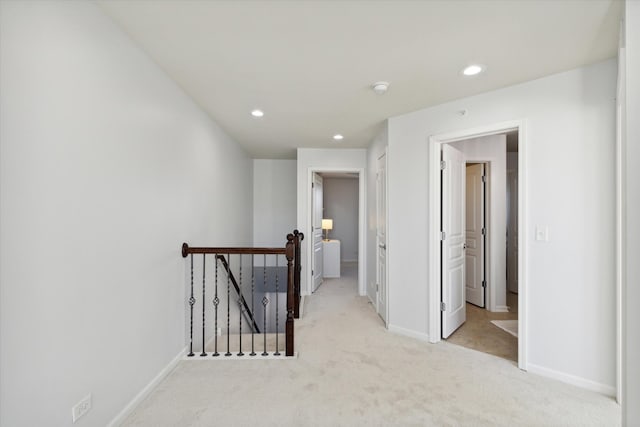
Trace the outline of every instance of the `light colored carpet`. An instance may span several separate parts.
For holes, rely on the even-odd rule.
[[[518,337],[518,320],[492,320],[491,323],[515,337]]]
[[[611,398],[521,371],[510,361],[444,342],[434,345],[389,333],[366,298],[356,295],[357,282],[350,276],[325,282],[315,295],[307,298],[304,318],[296,322],[296,349],[300,356],[294,360],[253,360],[217,362],[182,362],[154,391],[123,424],[129,426],[405,426],[620,426],[619,407]]]

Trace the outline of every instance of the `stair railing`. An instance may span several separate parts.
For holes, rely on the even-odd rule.
[[[286,259],[286,318],[284,331],[285,341],[285,356],[294,356],[294,313],[299,310],[299,262],[296,264],[296,246],[299,254],[299,244],[304,236],[296,230],[293,235],[288,233],[286,247],[276,248],[222,247],[190,247],[186,242],[182,246],[182,257],[190,256],[190,271],[189,296],[187,300],[189,307],[189,350],[188,357],[194,357],[194,315],[198,298],[202,309],[202,317],[201,357],[207,356],[206,348],[207,326],[206,315],[208,303],[206,293],[207,283],[213,287],[214,297],[211,301],[213,308],[213,334],[214,348],[211,356],[216,357],[220,355],[218,351],[219,311],[224,309],[224,300],[226,295],[226,356],[231,356],[231,284],[237,293],[238,325],[237,333],[238,339],[238,349],[237,356],[244,356],[242,340],[242,318],[248,319],[251,331],[251,351],[248,356],[256,356],[255,335],[262,335],[263,341],[262,356],[268,356],[267,341],[270,328],[275,331],[275,350],[270,354],[280,356],[279,345],[280,325],[279,304],[282,268],[279,259],[283,255]],[[243,293],[243,268],[246,264],[246,258],[242,256],[250,256],[251,276],[251,308]],[[196,294],[194,279],[194,254],[202,254],[202,297]],[[206,277],[207,255],[213,255],[215,267],[213,284]],[[257,324],[255,298],[256,293],[264,297],[257,303],[262,306],[262,328]],[[275,322],[270,321],[268,313],[273,311],[269,296],[275,294]],[[238,272],[238,281],[233,273],[231,256],[237,255],[238,264],[233,266]],[[218,270],[219,263],[226,274],[226,290],[224,280]],[[256,256],[262,260],[262,267],[255,267]],[[268,262],[276,266],[267,267]],[[296,275],[298,289],[296,294]]]

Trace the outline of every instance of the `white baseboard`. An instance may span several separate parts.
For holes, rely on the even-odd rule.
[[[509,307],[507,306],[497,306],[492,310],[490,311],[494,312],[509,312]]]
[[[141,391],[135,396],[107,426],[110,427],[116,427],[122,424],[124,421],[137,407],[153,390],[164,378],[172,372],[187,353],[188,346],[185,346],[174,359],[169,362]]]
[[[609,396],[614,397],[616,396],[616,389],[615,387],[565,373],[532,364],[527,364],[527,372],[554,379],[566,383]]]
[[[390,324],[389,323],[388,328],[390,332],[420,340],[420,341],[429,342],[429,336],[428,334],[415,331],[404,328]]]
[[[299,307],[299,319],[301,319],[303,318],[305,302],[306,300],[306,296],[302,295],[300,300]]]

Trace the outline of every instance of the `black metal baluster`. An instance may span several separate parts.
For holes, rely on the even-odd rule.
[[[263,286],[265,293],[262,300],[263,308],[263,351],[262,356],[267,356],[268,354],[266,347],[267,320],[267,316],[266,313],[267,309],[267,305],[269,301],[267,297],[267,281],[266,258],[266,254],[264,254],[263,261]]]
[[[255,356],[256,354],[254,350],[254,345],[255,323],[255,316],[254,297],[255,285],[254,262],[254,253],[251,256],[251,317],[253,320],[253,324],[251,330],[251,351],[250,356]]]
[[[243,356],[244,354],[242,351],[242,327],[243,307],[242,278],[242,254],[239,254],[239,287],[238,285],[239,291],[239,296],[237,301],[239,310],[239,351],[236,356]]]
[[[206,356],[207,354],[205,351],[205,311],[206,307],[205,288],[206,283],[205,278],[206,254],[203,254],[203,272],[202,295],[202,348],[202,352],[199,356]]]
[[[230,254],[227,254],[227,258],[228,262],[227,267],[227,351],[224,356],[230,356],[232,355],[229,350],[230,348],[230,285],[231,267],[231,263]]]
[[[190,254],[191,270],[191,278],[190,293],[190,297],[188,301],[190,306],[190,351],[188,355],[190,357],[194,356],[193,349],[193,313],[195,301],[194,295],[193,266],[193,254]]]
[[[215,319],[214,324],[214,332],[215,336],[214,347],[214,353],[211,355],[215,357],[219,356],[218,349],[218,307],[219,303],[218,292],[218,254],[214,254],[215,266],[215,293],[213,301],[215,314],[214,312]]]
[[[278,275],[279,263],[279,255],[276,254],[275,257],[276,261],[275,276],[275,281],[276,303],[276,316],[275,320],[276,326],[276,338],[275,336],[276,344],[276,350],[274,354],[276,356],[280,355],[278,343],[279,331],[279,318],[278,320],[279,312],[279,306],[278,299],[279,301],[278,289],[279,279]]]

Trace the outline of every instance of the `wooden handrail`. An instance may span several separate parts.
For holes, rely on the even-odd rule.
[[[183,243],[182,248],[182,255],[184,259],[190,254],[261,254],[271,255],[270,254],[286,255],[286,248],[263,248],[241,247],[189,247],[188,243]]]

